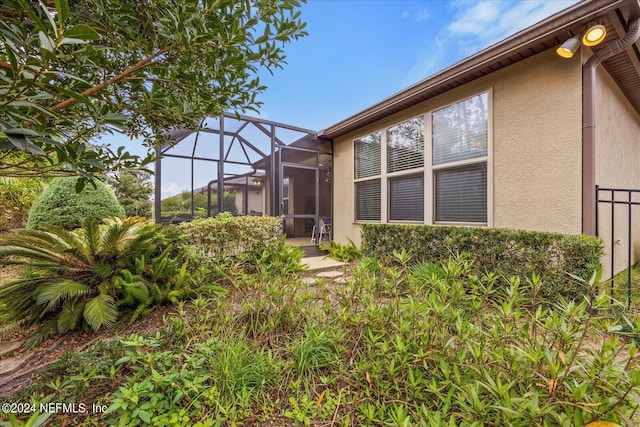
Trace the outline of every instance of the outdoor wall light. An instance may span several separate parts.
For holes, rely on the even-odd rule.
[[[601,24],[593,24],[586,30],[582,37],[577,35],[567,40],[556,49],[556,53],[563,58],[572,58],[579,48],[581,43],[587,46],[594,46],[600,44],[606,37],[606,28]]]
[[[565,41],[560,47],[558,47],[556,51],[558,55],[564,58],[572,58],[574,54],[578,51],[581,42],[579,36],[575,36]]]
[[[587,46],[594,46],[599,44],[605,39],[606,35],[606,28],[601,24],[597,24],[595,25],[591,25],[588,30],[584,34],[582,39],[582,43]]]

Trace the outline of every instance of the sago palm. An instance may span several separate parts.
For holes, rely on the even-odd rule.
[[[9,312],[9,320],[18,321],[24,320],[28,324],[42,323],[37,335],[43,337],[58,332],[62,333],[88,325],[95,330],[112,324],[117,320],[118,312],[116,301],[118,294],[112,285],[113,279],[135,263],[136,258],[143,256],[148,257],[152,252],[157,251],[163,239],[156,226],[141,218],[106,218],[101,225],[97,220],[85,220],[79,230],[69,231],[54,226],[46,231],[32,230],[20,230],[0,237],[0,264],[15,264],[23,266],[25,271],[23,277],[0,285],[0,301],[5,303]]]

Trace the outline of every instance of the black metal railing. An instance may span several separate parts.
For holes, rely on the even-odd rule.
[[[640,189],[602,188],[596,185],[596,236],[606,238],[600,235],[600,229],[599,225],[600,219],[600,204],[610,204],[611,225],[610,236],[610,252],[611,274],[610,280],[611,284],[611,295],[613,299],[614,291],[615,265],[615,245],[617,244],[615,235],[616,209],[616,205],[627,206],[626,212],[627,220],[627,283],[626,285],[628,306],[630,307],[632,302],[632,268],[633,260],[632,256],[633,232],[632,210],[633,206],[640,205],[640,201],[634,201],[633,194],[640,194]]]

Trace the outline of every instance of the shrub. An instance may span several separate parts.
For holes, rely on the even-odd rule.
[[[257,254],[269,246],[277,244],[282,233],[282,219],[278,217],[256,216],[246,216],[234,217],[229,214],[221,214],[213,218],[199,219],[187,223],[183,223],[178,226],[183,235],[182,246],[190,253],[197,258],[205,259],[213,257],[233,256],[242,253],[253,253]]]
[[[2,177],[0,180],[0,230],[4,230],[24,227],[28,217],[28,213],[34,200],[40,195],[45,182],[43,179],[31,178],[14,178]]]
[[[86,184],[80,193],[76,192],[77,177],[55,178],[44,191],[33,203],[27,223],[27,228],[44,230],[47,226],[56,226],[68,229],[80,228],[83,219],[87,218],[101,220],[109,216],[124,216],[124,211],[112,191],[99,181],[94,181],[95,187],[91,184]]]
[[[328,252],[327,257],[340,261],[345,262],[349,262],[354,261],[358,259],[362,256],[362,252],[355,244],[352,240],[347,238],[349,243],[344,245],[336,242],[332,241],[328,244],[322,242],[321,241],[319,245],[320,249]]]
[[[287,244],[285,236],[281,236],[278,243],[264,247],[262,250],[249,252],[246,257],[251,265],[249,271],[255,270],[264,276],[281,277],[293,276],[307,269],[308,265],[301,263],[306,253],[299,247],[292,246]]]
[[[351,384],[367,381],[359,391],[366,399],[355,399],[360,423],[366,425],[546,426],[583,425],[596,420],[606,420],[624,425],[638,425],[636,412],[640,378],[636,343],[617,333],[620,327],[608,312],[612,302],[605,295],[575,302],[558,296],[542,305],[532,305],[529,295],[539,293],[540,281],[534,280],[526,283],[514,277],[507,280],[492,273],[478,276],[472,273],[473,265],[461,256],[436,266],[424,265],[410,275],[411,291],[397,306],[395,301],[370,306],[360,305],[345,328],[356,330],[355,345],[350,342],[343,347],[352,348],[355,359]],[[581,284],[591,292],[596,291],[600,278],[595,274],[590,281]],[[365,302],[368,290],[362,286],[357,299]]]
[[[19,230],[0,238],[0,263],[22,265],[27,273],[21,278],[0,285],[0,304],[6,304],[9,321],[25,320],[27,324],[42,323],[32,342],[50,335],[89,326],[94,329],[112,325],[117,320],[121,308],[132,308],[134,317],[153,304],[160,303],[172,296],[179,297],[183,283],[174,283],[174,277],[178,277],[175,261],[169,259],[169,247],[164,236],[155,225],[136,217],[123,219],[117,218],[106,219],[102,226],[95,220],[84,220],[81,230],[71,231],[52,226],[49,231],[33,230]]]
[[[595,237],[582,235],[564,235],[556,233],[473,227],[393,225],[385,224],[362,224],[363,250],[365,255],[388,260],[393,251],[405,249],[414,254],[413,262],[437,262],[459,253],[467,253],[475,257],[475,268],[481,272],[490,271],[508,276],[531,277],[534,271],[547,283],[540,291],[545,295],[551,297],[558,294],[572,298],[579,297],[585,289],[566,273],[583,278],[589,278],[594,271],[601,268],[600,259],[603,252],[601,239]]]

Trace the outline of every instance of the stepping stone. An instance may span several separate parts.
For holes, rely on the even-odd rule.
[[[29,359],[31,355],[25,354],[20,356],[6,359],[0,361],[0,376],[6,375],[10,374],[14,372],[24,365]]]
[[[302,262],[308,266],[307,271],[306,269],[305,274],[312,274],[321,272],[326,271],[334,270],[344,265],[345,263],[331,259],[321,256],[316,257],[311,257],[303,258]]]
[[[15,351],[21,347],[23,345],[24,341],[10,341],[8,342],[4,342],[0,343],[0,357],[2,357],[11,353]]]
[[[316,273],[316,277],[320,277],[325,278],[332,279],[343,276],[345,272],[339,271],[337,271],[333,270],[335,271],[324,271],[317,274]]]

